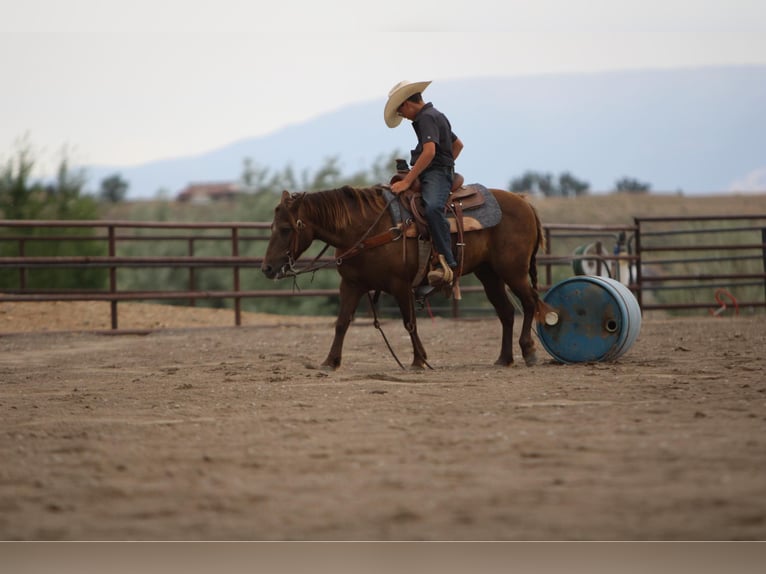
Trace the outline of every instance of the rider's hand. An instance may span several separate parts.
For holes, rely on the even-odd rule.
[[[405,191],[410,188],[410,184],[403,179],[402,180],[395,182],[391,185],[391,192],[397,195]]]

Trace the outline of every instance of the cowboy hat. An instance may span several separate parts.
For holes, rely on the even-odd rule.
[[[390,90],[384,110],[384,118],[386,125],[390,128],[397,127],[401,122],[402,118],[399,116],[397,111],[403,102],[413,95],[422,92],[430,85],[431,81],[411,82],[405,80],[397,84]]]

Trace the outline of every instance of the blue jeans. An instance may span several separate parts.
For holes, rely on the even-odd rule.
[[[428,169],[420,174],[422,197],[425,210],[425,217],[428,224],[434,246],[437,252],[443,255],[448,265],[453,268],[457,266],[452,250],[449,224],[445,214],[444,208],[452,186],[454,171],[450,168],[437,168]]]

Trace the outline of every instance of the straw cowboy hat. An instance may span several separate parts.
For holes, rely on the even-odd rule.
[[[401,122],[402,118],[398,115],[397,110],[403,102],[413,95],[422,92],[430,85],[431,81],[414,82],[406,81],[402,81],[397,84],[390,90],[384,111],[384,117],[386,125],[390,128],[397,127]]]

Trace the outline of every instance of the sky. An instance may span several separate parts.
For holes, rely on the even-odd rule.
[[[402,79],[439,81],[477,77],[591,73],[619,70],[766,64],[766,2],[762,0],[472,0],[452,6],[442,0],[372,2],[349,0],[0,0],[0,161],[12,156],[22,140],[31,145],[43,169],[52,169],[64,153],[72,164],[125,166],[206,152],[239,140],[264,135],[354,103],[381,99],[381,130],[387,129],[382,120],[382,105],[390,88]]]

